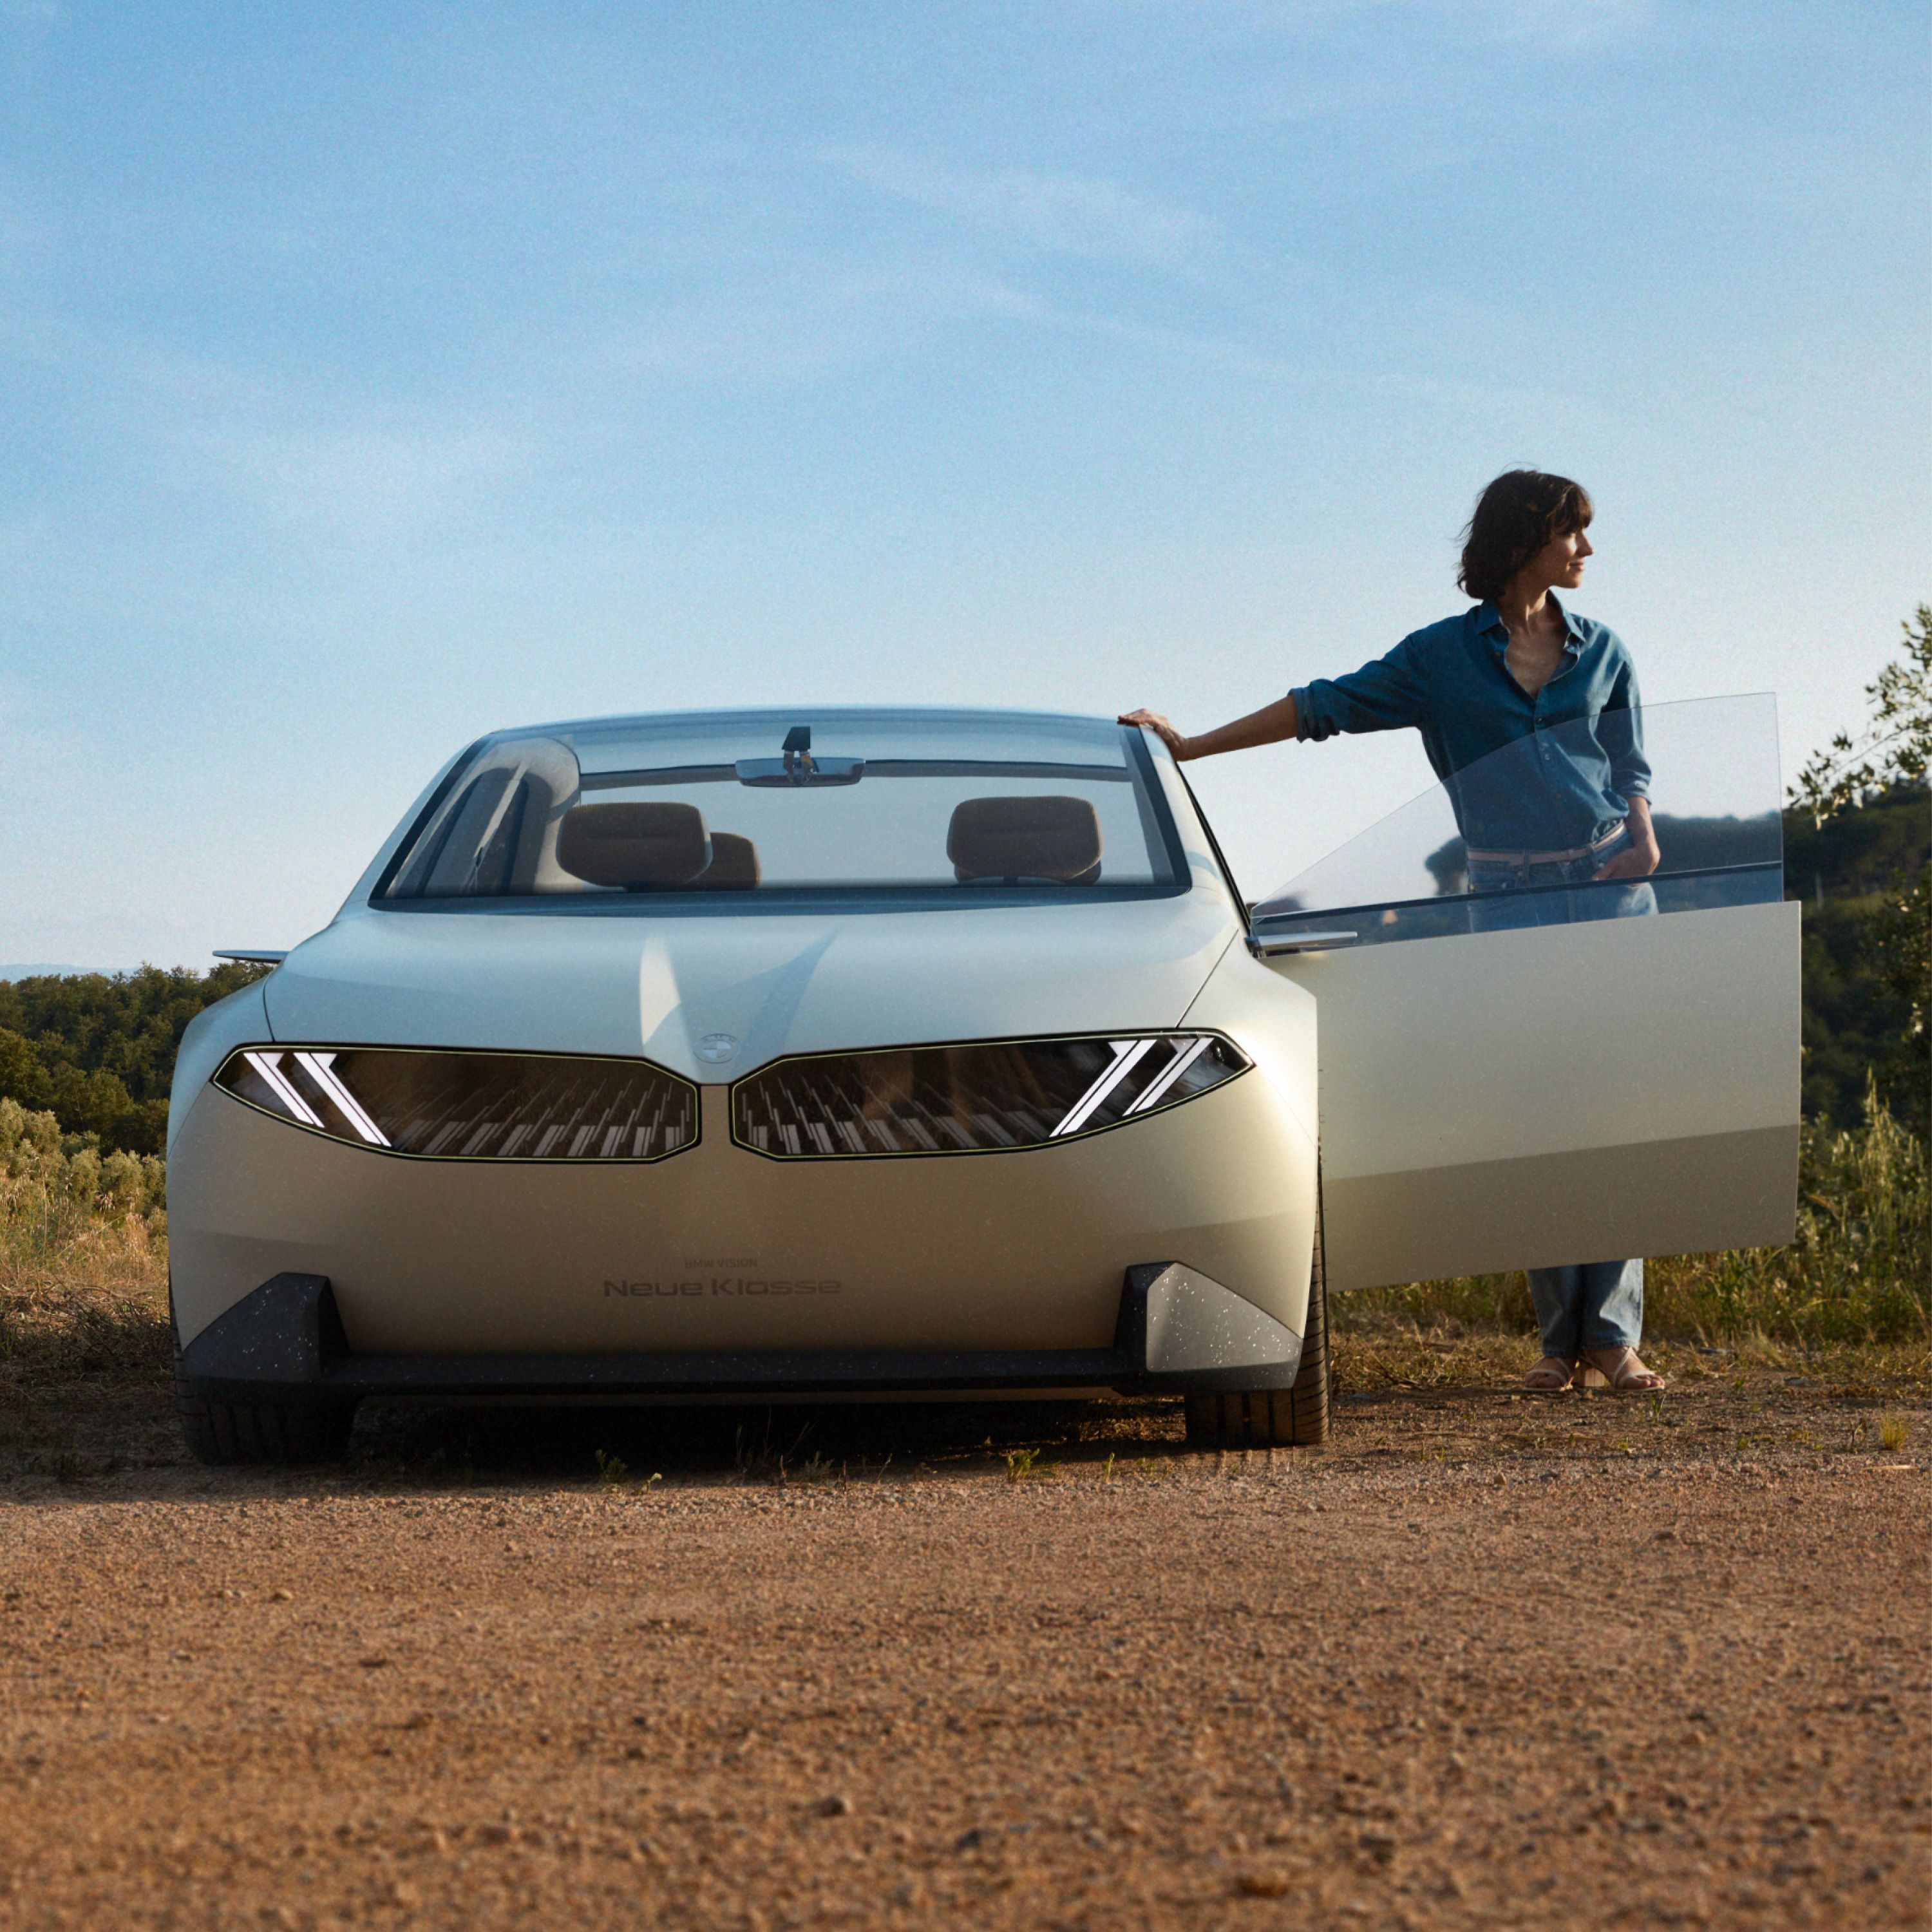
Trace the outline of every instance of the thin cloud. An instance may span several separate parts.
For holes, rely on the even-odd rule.
[[[1045,326],[1120,341],[1218,369],[1240,378],[1276,382],[1294,379],[1309,373],[1280,357],[1271,356],[1226,338],[1100,314],[1034,307],[1024,317]]]
[[[956,217],[982,232],[1016,240],[1043,251],[1099,260],[1174,268],[1201,252],[1214,239],[1214,225],[1199,214],[1139,196],[1111,179],[1042,174],[1017,169],[974,172],[944,168],[899,153],[863,148],[830,151],[826,158],[856,180],[890,196]]]

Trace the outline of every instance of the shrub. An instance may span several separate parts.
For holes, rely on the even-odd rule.
[[[28,1111],[12,1099],[0,1098],[0,1263],[10,1275],[26,1267],[66,1264],[85,1252],[125,1263],[140,1259],[152,1271],[160,1258],[165,1232],[165,1168],[160,1158],[118,1150],[103,1155],[91,1135],[63,1136],[54,1114]]]

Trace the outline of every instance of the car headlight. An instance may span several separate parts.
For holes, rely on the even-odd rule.
[[[335,1139],[422,1157],[536,1161],[656,1160],[695,1143],[698,1132],[698,1094],[692,1084],[646,1062],[574,1056],[361,1047],[340,1048],[256,1046],[235,1051],[214,1076],[214,1084],[254,1107]]]
[[[1230,1042],[1214,1034],[1181,1034],[975,1044],[802,1057],[778,1061],[736,1084],[732,1093],[733,1136],[739,1144],[771,1157],[808,1159],[947,1154],[1033,1148],[1102,1131],[1188,1100],[1246,1070],[1250,1063]]]

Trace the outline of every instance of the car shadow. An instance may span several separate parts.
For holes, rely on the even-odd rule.
[[[1186,1452],[1181,1406],[1174,1399],[1105,1401],[878,1402],[662,1406],[364,1405],[343,1472],[364,1479],[489,1484],[590,1480],[610,1484],[789,1483],[995,1469],[1024,1473],[1046,1462],[1102,1462],[1108,1456],[1162,1456]]]

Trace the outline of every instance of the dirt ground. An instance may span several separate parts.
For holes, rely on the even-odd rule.
[[[416,1928],[1918,1926],[1930,1923],[1926,1406],[1915,1390],[1745,1367],[1678,1381],[1666,1397],[1514,1397],[1498,1382],[1346,1396],[1329,1450],[1190,1455],[1172,1406],[630,1413],[370,1414],[341,1471],[231,1474],[185,1463],[158,1395],[78,1382],[14,1393],[1,1429],[0,1928]]]

